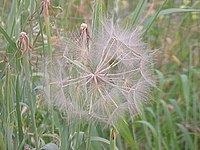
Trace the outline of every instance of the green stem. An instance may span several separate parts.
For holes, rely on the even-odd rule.
[[[3,123],[4,123],[5,133],[5,137],[6,141],[5,139],[7,149],[13,149],[12,136],[13,129],[12,125],[12,121],[13,119],[11,113],[12,115],[12,107],[13,109],[12,103],[13,105],[12,100],[12,93],[11,88],[12,90],[11,77],[11,70],[10,65],[8,65],[6,74],[6,78],[5,93],[5,108],[6,108],[5,112],[5,116],[4,120],[5,119]]]
[[[45,26],[47,37],[48,46],[47,44],[49,58],[52,59],[52,53],[51,40],[51,33],[49,20],[49,16],[46,16],[45,19]]]
[[[33,127],[35,142],[36,150],[40,149],[39,148],[39,136],[38,136],[36,123],[35,116],[35,110],[36,106],[34,105],[35,103],[34,91],[32,85],[33,87],[32,82],[32,72],[31,67],[29,62],[30,56],[25,56],[23,60],[24,62],[24,70],[25,68],[24,72],[25,70],[24,74],[26,78],[27,85],[25,86],[28,88],[27,91],[29,99],[29,106],[31,114],[32,125]]]
[[[110,132],[110,150],[115,150],[116,148],[116,131],[114,127],[111,127]]]
[[[19,84],[19,75],[17,75],[16,84],[16,108],[17,116],[18,130],[19,144],[20,146],[22,144],[23,138],[23,136],[22,124],[21,115],[20,104],[21,94]]]
[[[90,121],[88,128],[88,137],[87,141],[86,150],[90,150],[90,145],[91,137],[91,133],[92,123]]]
[[[29,98],[29,104],[31,115],[31,117],[33,129],[35,141],[36,150],[39,150],[39,140],[38,136],[36,123],[35,118],[35,111],[33,107],[35,107],[33,105],[33,101],[32,92],[30,89],[29,94],[30,92],[29,96],[30,100]]]
[[[45,16],[45,26],[47,37],[47,43],[48,41],[47,45],[48,51],[48,56],[50,60],[51,63],[52,59],[52,54],[51,39],[51,32],[50,27],[49,16]],[[53,104],[51,104],[50,109],[51,122],[52,130],[53,135],[54,133],[54,115]],[[51,88],[50,86],[50,92],[48,93],[51,93]],[[50,66],[51,68],[53,67],[51,66]]]

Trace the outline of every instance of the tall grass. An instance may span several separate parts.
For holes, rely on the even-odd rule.
[[[93,149],[97,150],[106,149],[116,150],[141,149],[165,149],[196,150],[200,149],[200,92],[199,88],[200,84],[199,80],[200,74],[200,36],[199,38],[200,30],[200,2],[196,1],[180,1],[172,0],[160,1],[156,0],[152,1],[143,0],[139,1],[135,1],[127,0],[123,1],[105,0],[95,0],[94,2],[86,0],[65,1],[45,0],[25,1],[21,0],[9,1],[1,0],[0,13],[0,94],[0,149],[5,150],[23,149],[27,148],[44,149],[60,149],[64,150],[69,149]],[[43,93],[44,88],[50,94],[50,98],[54,97],[56,93],[52,93],[53,87],[47,87],[46,83],[43,79],[45,70],[45,65],[53,61],[55,57],[59,56],[62,51],[69,41],[66,40],[67,33],[78,28],[82,22],[87,23],[89,29],[92,43],[94,35],[91,33],[98,34],[98,29],[103,30],[101,24],[104,17],[113,18],[115,22],[129,28],[140,30],[145,41],[150,44],[151,49],[157,49],[155,68],[155,72],[157,79],[157,84],[153,91],[152,101],[142,107],[141,114],[134,116],[133,122],[127,115],[119,120],[114,126],[110,126],[102,122],[95,120],[84,120],[78,116],[71,118],[71,114],[60,110],[52,105],[48,105],[46,101],[48,94]],[[75,90],[73,97],[77,99],[82,95],[77,95]],[[26,35],[21,32],[26,32],[27,37],[20,38],[20,35]],[[50,69],[55,69],[52,65]],[[73,72],[77,72],[76,68]]]

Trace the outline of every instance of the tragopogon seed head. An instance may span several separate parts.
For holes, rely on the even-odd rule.
[[[152,59],[153,61],[153,56],[152,51],[148,49],[147,45],[143,43],[137,30],[132,31],[128,29],[123,29],[109,21],[104,21],[102,24],[102,30],[93,35],[91,40],[89,34],[87,27],[87,24],[82,24],[80,30],[80,34],[78,38],[67,37],[66,48],[61,57],[63,59],[55,59],[51,69],[47,68],[48,73],[50,74],[48,79],[47,86],[49,85],[51,90],[51,96],[49,96],[50,100],[59,108],[67,113],[77,115],[88,118],[94,118],[105,122],[112,123],[119,117],[122,117],[127,114],[134,116],[140,112],[141,105],[145,102],[149,101],[150,97],[150,91],[153,84],[154,86]]]

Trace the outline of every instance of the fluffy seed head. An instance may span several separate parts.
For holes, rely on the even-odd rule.
[[[141,106],[144,103],[150,100],[150,94],[152,85],[154,85],[152,60],[153,62],[153,54],[146,44],[142,42],[140,35],[137,30],[132,31],[128,29],[123,29],[109,21],[104,21],[102,24],[102,28],[100,32],[96,32],[91,39],[87,27],[85,23],[81,24],[79,36],[75,38],[70,36],[67,40],[65,49],[59,58],[54,59],[53,66],[51,63],[51,70],[47,65],[48,79],[46,85],[50,87],[51,91],[51,96],[48,96],[50,101],[60,109],[67,112],[68,114],[77,115],[86,118],[92,118],[106,122],[110,124],[117,120],[117,118],[127,115],[134,116],[140,112]]]

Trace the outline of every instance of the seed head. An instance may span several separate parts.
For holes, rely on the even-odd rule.
[[[87,26],[85,23],[81,24],[79,36],[76,38],[68,37],[66,44],[66,47],[60,59],[55,59],[51,69],[47,68],[49,75],[48,85],[51,86],[52,92],[50,100],[60,109],[67,112],[69,114],[78,115],[85,118],[92,118],[109,123],[114,123],[119,117],[123,117],[126,115],[134,116],[140,112],[142,104],[150,100],[150,94],[152,85],[154,85],[153,72],[153,64],[152,66],[153,56],[152,51],[148,49],[147,44],[142,42],[139,32],[136,30],[132,31],[128,29],[123,29],[109,21],[104,21],[102,24],[102,28],[100,32],[96,32],[90,40],[90,38]]]

